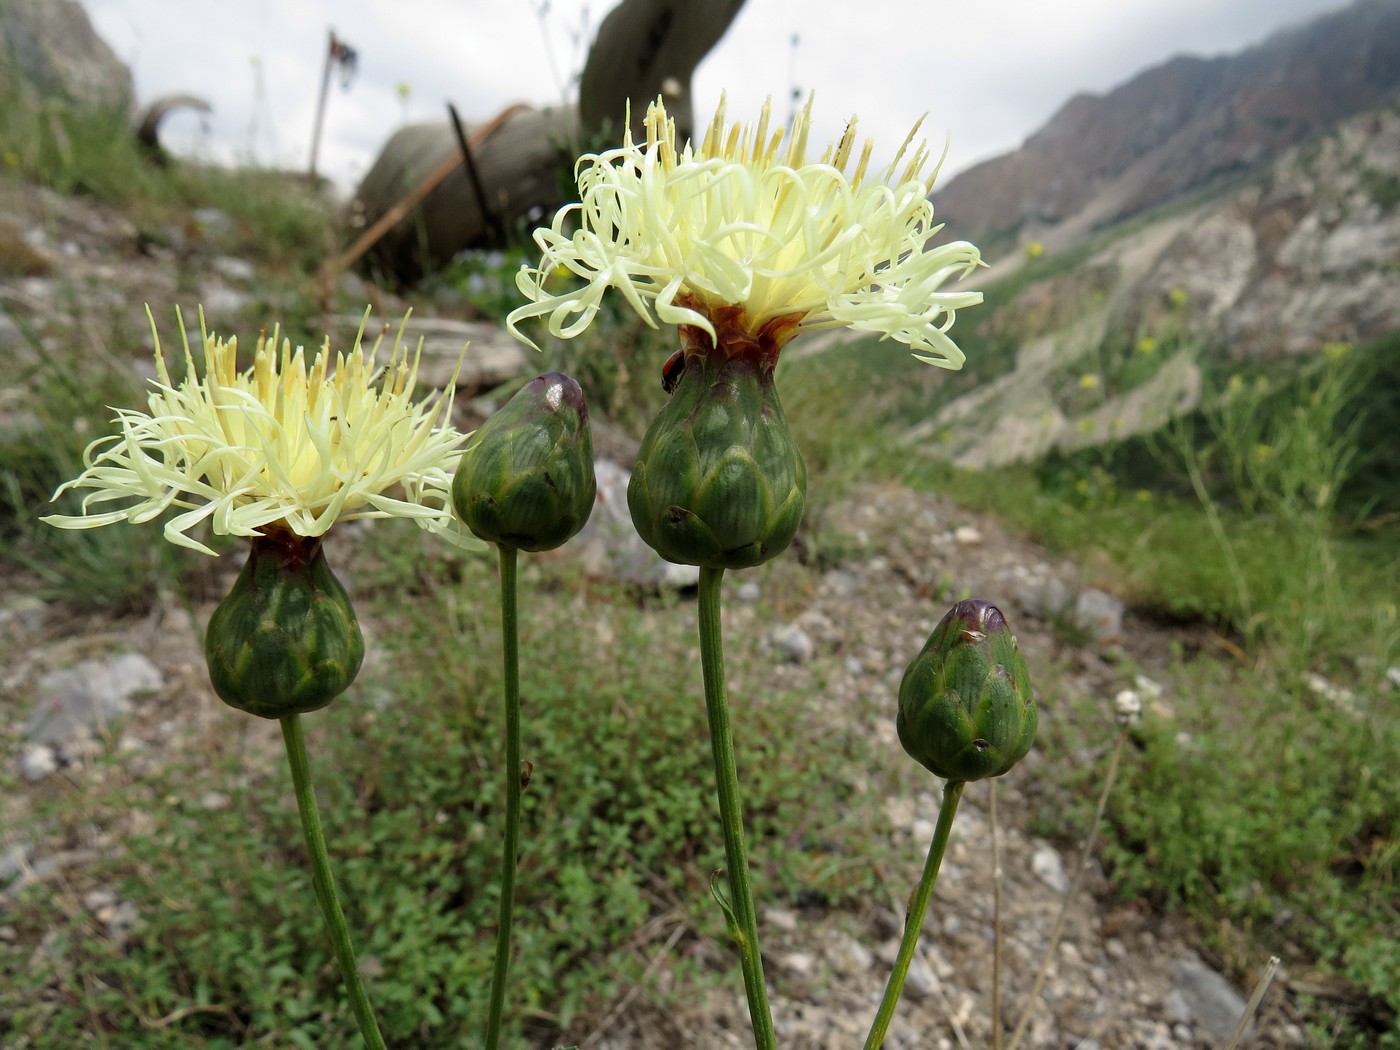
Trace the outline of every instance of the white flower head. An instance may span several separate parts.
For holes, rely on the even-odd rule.
[[[770,131],[770,99],[755,126],[727,125],[723,99],[700,145],[677,148],[675,126],[659,99],[647,109],[645,144],[634,144],[628,131],[621,147],[582,157],[575,169],[581,202],[562,207],[549,227],[534,232],[543,257],[517,274],[517,286],[531,302],[513,311],[506,322],[516,336],[531,343],[516,327],[524,319],[547,315],[549,332],[561,338],[575,337],[592,322],[605,289],[615,287],[647,322],[697,326],[719,343],[716,325],[753,336],[763,333],[779,346],[798,332],[849,326],[907,343],[919,360],[948,368],[960,368],[965,356],[948,335],[958,310],[982,302],[981,292],[939,290],[982,264],[977,248],[964,241],[928,246],[939,229],[928,196],[936,169],[915,125],[889,166],[876,179],[867,177],[872,147],[868,139],[851,169],[857,126],[853,116],[839,142],[813,163],[806,159],[812,97],[785,136],[783,128]],[[545,286],[558,270],[583,280],[579,288],[552,294]]]
[[[187,531],[207,518],[216,534],[253,537],[273,525],[304,537],[323,536],[337,521],[404,516],[460,545],[476,545],[458,525],[451,510],[450,487],[465,437],[450,425],[452,387],[424,401],[413,401],[421,345],[411,358],[402,344],[402,325],[386,366],[375,367],[379,339],[366,351],[363,320],[351,352],[336,354],[332,371],[328,339],[307,369],[306,353],[274,331],[259,338],[252,367],[236,371],[237,338],[225,341],[206,332],[201,311],[204,375],[200,378],[186,337],[184,380],[173,383],[156,337],[156,375],[146,411],[117,409],[120,433],[97,440],[84,451],[84,472],[56,491],[87,490],[79,515],[50,515],[40,519],[59,528],[86,529],[124,521],[142,524],[175,507],[188,509],[167,521],[163,535],[174,544],[214,554]]]

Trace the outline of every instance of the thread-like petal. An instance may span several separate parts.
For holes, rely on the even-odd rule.
[[[274,331],[259,339],[251,367],[237,372],[237,338],[225,341],[205,331],[201,315],[203,377],[186,340],[184,380],[174,383],[156,339],[156,376],[146,412],[119,409],[116,420],[121,432],[94,441],[84,453],[84,473],[59,487],[54,498],[67,491],[85,491],[80,514],[55,514],[40,519],[59,528],[87,529],[122,521],[144,523],[174,506],[186,510],[165,523],[165,536],[173,543],[214,554],[187,533],[206,518],[217,535],[252,536],[274,523],[300,536],[321,536],[340,520],[405,516],[457,543],[478,545],[456,525],[450,507],[451,481],[466,437],[451,425],[452,386],[433,398],[413,401],[419,355],[408,355],[400,331],[385,367],[375,366],[379,342],[363,347],[363,325],[350,352],[338,354],[332,371],[328,340],[307,369],[306,354]]]
[[[648,108],[644,144],[625,133],[622,147],[582,157],[575,171],[581,201],[561,208],[550,225],[534,232],[542,259],[517,274],[517,286],[530,302],[512,312],[506,324],[515,335],[535,345],[518,327],[521,321],[542,316],[555,337],[572,338],[592,324],[604,290],[615,287],[646,322],[695,325],[717,339],[715,321],[723,309],[727,324],[757,334],[773,319],[799,317],[786,336],[802,331],[849,326],[907,343],[917,359],[948,368],[959,368],[964,356],[947,334],[956,310],[981,302],[981,292],[941,290],[981,265],[980,252],[967,241],[929,246],[939,229],[927,198],[936,167],[926,175],[930,154],[913,129],[889,167],[875,178],[867,177],[871,145],[855,151],[856,122],[853,117],[840,141],[813,163],[806,159],[811,98],[787,134],[787,151],[779,153],[782,130],[770,133],[768,105],[755,126],[728,125],[722,101],[700,145],[676,146],[674,123],[659,100]],[[561,290],[556,273],[583,285]]]

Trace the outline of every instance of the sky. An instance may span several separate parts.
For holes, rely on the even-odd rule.
[[[890,159],[914,122],[927,113],[921,133],[938,150],[949,143],[941,178],[1015,148],[1077,92],[1102,93],[1176,54],[1216,55],[1240,50],[1279,29],[1346,5],[1342,0],[748,0],[730,30],[697,69],[693,85],[697,123],[704,124],[725,91],[731,119],[755,119],[767,95],[785,116],[794,90],[815,92],[813,144],[835,140],[854,113],[864,136],[875,139],[875,162]],[[569,98],[597,24],[613,5],[605,0],[81,0],[101,36],[133,70],[139,104],[173,93],[200,95],[214,107],[212,115],[171,114],[161,136],[177,153],[205,160],[305,169],[309,161],[315,111],[329,29],[358,51],[358,69],[347,86],[332,82],[317,169],[350,192],[394,130],[403,123],[441,119],[450,100],[467,122],[485,121],[511,103],[551,104]]]

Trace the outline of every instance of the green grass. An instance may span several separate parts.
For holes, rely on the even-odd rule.
[[[1205,412],[1179,428],[1176,444],[1156,437],[981,473],[960,470],[898,442],[897,436],[943,395],[936,382],[898,381],[892,368],[914,369],[869,342],[788,364],[783,388],[802,446],[828,490],[862,477],[895,480],[998,518],[1009,528],[1084,566],[1086,582],[1119,594],[1136,614],[1198,641],[1177,651],[1171,669],[1171,718],[1148,716],[1110,806],[1102,858],[1115,894],[1153,909],[1190,917],[1206,943],[1242,979],[1262,952],[1281,952],[1294,970],[1350,989],[1352,998],[1306,1004],[1305,1016],[1324,1046],[1400,1048],[1400,909],[1394,892],[1400,861],[1400,730],[1395,721],[1398,691],[1380,672],[1400,662],[1395,580],[1400,577],[1400,532],[1390,511],[1394,427],[1400,425],[1392,338],[1311,367],[1275,371],[1264,393],[1234,414]],[[1070,717],[1053,720],[1037,747],[1069,759],[1043,766],[1049,798],[1036,828],[1072,848],[1086,830],[1101,769],[1072,758],[1103,747],[1106,698],[1092,698]],[[1304,684],[1312,671],[1353,692],[1350,705],[1323,699]],[[1186,456],[1202,470],[1204,505],[1187,479]],[[1038,689],[1055,691],[1061,671],[1038,669]],[[1257,445],[1269,449],[1263,465],[1250,459]]]
[[[245,256],[255,261],[265,285],[310,278],[335,248],[331,200],[311,190],[297,174],[254,169],[236,171],[193,164],[158,164],[140,147],[123,114],[74,108],[52,99],[37,105],[26,104],[13,85],[0,84],[0,177],[17,178],[65,196],[91,199],[119,209],[136,229],[138,242],[197,252],[211,234],[193,213],[200,208],[218,209],[231,221],[227,231],[218,231],[217,253]],[[292,321],[282,303],[284,323]]]
[[[658,1011],[728,979],[727,935],[708,880],[724,863],[710,784],[709,749],[688,604],[638,607],[635,598],[527,564],[522,601],[524,752],[534,769],[526,794],[509,1020],[514,1038],[542,1046],[582,1037],[634,983]],[[389,650],[383,671],[306,723],[334,863],[363,959],[373,960],[370,990],[391,1047],[462,1046],[479,1040],[493,947],[499,833],[499,660],[492,560],[446,561],[416,533],[386,526],[353,559],[352,587]],[[145,924],[123,951],[88,934],[86,914],[65,915],[61,898],[33,889],[17,913],[21,944],[52,926],[59,930],[50,962],[27,969],[18,949],[0,944],[0,970],[24,977],[0,990],[0,1017],[10,1016],[9,1046],[40,1046],[57,1037],[128,1048],[351,1045],[354,1023],[338,995],[286,782],[280,769],[241,788],[238,748],[216,755],[179,755],[171,769],[100,799],[63,798],[44,814],[43,823],[104,822],[131,805],[143,807],[151,823],[94,873],[139,906]],[[804,694],[745,696],[735,713],[739,765],[746,787],[758,893],[769,903],[842,906],[870,899],[887,835],[875,793],[858,794],[853,773],[878,765],[861,731],[812,721]],[[678,926],[676,986],[660,987],[643,963]],[[198,799],[212,789],[236,800],[226,811],[203,811]],[[756,674],[742,650],[731,655],[734,675]],[[611,633],[602,660],[596,626]]]

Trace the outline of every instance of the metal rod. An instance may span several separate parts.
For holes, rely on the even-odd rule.
[[[317,179],[317,168],[319,148],[322,132],[332,67],[337,51],[337,40],[333,29],[328,29],[328,42],[325,55],[323,74],[315,117],[308,173],[308,181],[314,185]]]
[[[333,272],[339,272],[349,267],[401,220],[462,162],[458,153],[451,153],[421,181],[418,186],[375,222],[343,253],[334,262]],[[530,108],[518,102],[508,107],[479,129],[473,137],[474,144],[478,147],[513,116]]]
[[[489,205],[479,171],[475,163],[471,146],[455,106],[449,101],[446,106],[461,151],[464,164],[473,192],[483,217],[484,223],[498,244],[504,244],[506,237],[504,226]]]

